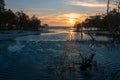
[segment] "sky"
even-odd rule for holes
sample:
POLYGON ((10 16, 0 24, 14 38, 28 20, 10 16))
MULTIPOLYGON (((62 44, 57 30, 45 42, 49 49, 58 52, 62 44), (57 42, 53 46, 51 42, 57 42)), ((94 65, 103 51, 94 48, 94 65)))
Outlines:
POLYGON ((85 18, 91 15, 93 15, 101 13, 105 13, 106 9, 106 6, 107 0, 5 0, 6 6, 7 9, 11 9, 16 12, 17 11, 21 11, 21 10, 23 11, 30 16, 35 15, 42 21, 42 24, 46 24, 45 23, 49 25, 50 26, 73 26, 75 22, 81 22, 85 20, 85 18))

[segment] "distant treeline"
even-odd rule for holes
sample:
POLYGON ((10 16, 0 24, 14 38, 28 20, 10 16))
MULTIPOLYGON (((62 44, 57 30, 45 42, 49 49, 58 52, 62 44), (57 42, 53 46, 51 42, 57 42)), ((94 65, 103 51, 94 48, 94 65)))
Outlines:
MULTIPOLYGON (((0 30, 3 29, 9 30, 10 29, 17 29, 32 30, 38 30, 39 27, 43 27, 41 25, 41 21, 34 15, 31 17, 30 17, 22 11, 14 12, 12 10, 8 9, 9 10, 5 9, 5 4, 4 0, 0 0, 0 30)), ((45 26, 47 25, 46 23, 45 26)))
POLYGON ((73 26, 76 28, 76 31, 81 31, 83 27, 84 28, 97 28, 99 30, 109 31, 111 35, 113 40, 111 41, 113 42, 118 41, 116 42, 120 42, 120 2, 117 8, 114 8, 108 12, 104 14, 98 15, 90 16, 87 18, 86 19, 86 20, 81 23, 79 22, 75 22, 77 23, 73 26))
POLYGON ((77 22, 74 26, 80 28, 80 27, 91 28, 98 28, 102 30, 119 30, 120 32, 120 11, 119 13, 117 9, 114 9, 112 10, 107 14, 108 13, 100 15, 91 16, 87 18, 86 19, 85 21, 81 23, 77 22))

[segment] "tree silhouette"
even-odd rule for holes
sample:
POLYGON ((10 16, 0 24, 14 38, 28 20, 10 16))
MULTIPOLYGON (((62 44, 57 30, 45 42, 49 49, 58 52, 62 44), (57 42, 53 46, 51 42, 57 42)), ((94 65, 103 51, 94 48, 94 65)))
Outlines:
POLYGON ((0 0, 0 12, 4 10, 5 8, 4 9, 5 4, 4 0, 0 0))
POLYGON ((26 29, 27 29, 27 28, 29 21, 29 16, 27 15, 22 11, 18 12, 20 11, 16 12, 16 17, 17 15, 16 19, 17 17, 17 24, 16 24, 18 29, 24 29, 22 28, 26 29))
POLYGON ((15 24, 16 18, 16 17, 12 10, 8 9, 10 10, 5 11, 4 14, 4 19, 3 17, 4 21, 3 19, 4 23, 4 27, 5 25, 7 29, 12 29, 13 27, 16 23, 15 24))
POLYGON ((35 15, 33 16, 32 17, 30 21, 30 23, 31 29, 36 30, 40 27, 41 21, 38 19, 37 19, 35 15))
POLYGON ((8 9, 5 9, 5 4, 4 0, 0 0, 0 30, 3 29, 7 29, 5 30, 12 29, 20 29, 24 30, 22 29, 27 30, 38 30, 39 27, 41 27, 41 22, 36 16, 32 16, 31 18, 26 14, 22 11, 19 11, 15 13, 10 9, 6 10, 8 9))
POLYGON ((16 17, 12 10, 8 9, 10 10, 5 10, 5 11, 0 13, 0 25, 1 29, 12 29, 14 25, 15 26, 16 25, 15 21, 16 23, 16 17))
POLYGON ((41 22, 36 16, 32 16, 31 18, 26 14, 22 11, 19 11, 15 13, 11 10, 9 9, 7 10, 6 10, 2 12, 0 12, 0 29, 17 29, 32 30, 38 30, 39 27, 41 27, 41 22))

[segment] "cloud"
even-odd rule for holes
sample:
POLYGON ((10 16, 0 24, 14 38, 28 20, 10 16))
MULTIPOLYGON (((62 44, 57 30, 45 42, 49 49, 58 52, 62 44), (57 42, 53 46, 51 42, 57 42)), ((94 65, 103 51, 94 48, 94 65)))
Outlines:
POLYGON ((24 9, 23 11, 28 14, 31 15, 41 15, 39 14, 43 15, 47 15, 50 14, 55 10, 51 8, 30 8, 28 9, 24 9))
POLYGON ((62 17, 73 18, 83 17, 88 16, 87 14, 75 13, 69 13, 65 14, 59 15, 59 17, 62 16, 62 17))
POLYGON ((91 7, 106 7, 106 3, 102 2, 99 2, 95 0, 80 0, 82 1, 78 0, 69 0, 68 3, 70 5, 78 6, 91 7))

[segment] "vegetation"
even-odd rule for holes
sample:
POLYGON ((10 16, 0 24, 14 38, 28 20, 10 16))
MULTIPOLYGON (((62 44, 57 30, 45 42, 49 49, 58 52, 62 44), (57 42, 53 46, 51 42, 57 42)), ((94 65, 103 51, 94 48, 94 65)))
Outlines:
POLYGON ((85 22, 83 24, 84 27, 93 27, 98 28, 104 30, 117 29, 119 30, 120 22, 119 24, 120 17, 120 13, 116 11, 118 10, 114 9, 108 13, 108 16, 107 14, 101 15, 91 16, 85 20, 85 22), (110 24, 110 28, 109 26, 110 24))
POLYGON ((0 11, 2 11, 6 8, 4 8, 5 4, 4 0, 0 0, 0 11))
POLYGON ((109 4, 110 4, 109 0, 108 0, 107 9, 107 13, 101 15, 99 14, 100 15, 90 16, 87 18, 86 19, 84 22, 80 23, 77 23, 73 26, 79 31, 80 28, 81 30, 81 27, 90 28, 97 28, 98 30, 102 30, 109 31, 113 38, 112 42, 119 41, 120 43, 120 35, 119 37, 120 33, 120 21, 119 23, 120 19, 120 0, 119 3, 118 1, 116 5, 117 7, 110 10, 110 8, 109 4))
POLYGON ((82 62, 80 64, 80 69, 82 70, 86 70, 91 67, 92 67, 93 63, 92 65, 93 62, 93 59, 95 55, 96 54, 92 54, 87 57, 84 57, 84 56, 80 54, 81 58, 82 58, 82 62))
POLYGON ((84 21, 85 22, 75 24, 75 27, 77 24, 77 27, 81 27, 82 24, 82 27, 89 28, 98 28, 102 30, 108 30, 113 29, 111 30, 115 29, 113 30, 119 30, 120 32, 120 21, 119 23, 120 19, 120 13, 116 11, 118 10, 116 9, 111 10, 108 14, 109 15, 105 14, 99 15, 91 16, 84 21), (110 28, 109 26, 110 24, 110 28))
POLYGON ((41 27, 41 21, 34 15, 30 18, 29 16, 22 11, 19 11, 14 13, 12 10, 8 9, 8 10, 4 8, 5 6, 4 0, 0 0, 0 30, 3 29, 7 30, 12 29, 17 29, 32 30, 38 30, 39 27, 41 27))

